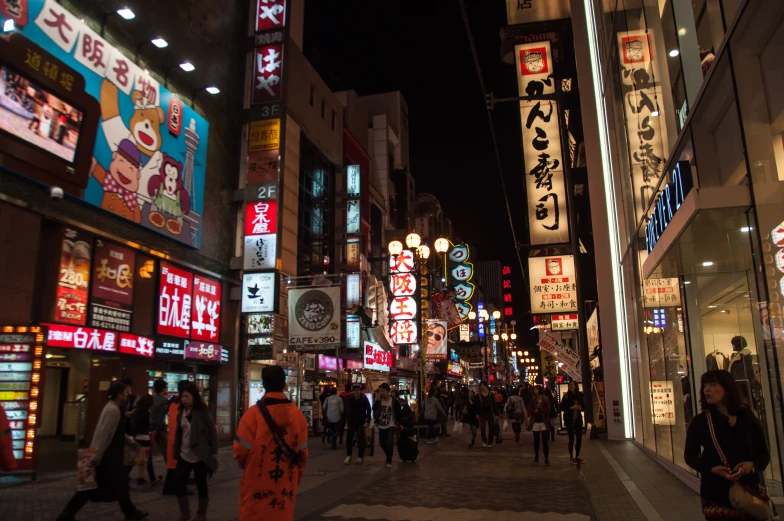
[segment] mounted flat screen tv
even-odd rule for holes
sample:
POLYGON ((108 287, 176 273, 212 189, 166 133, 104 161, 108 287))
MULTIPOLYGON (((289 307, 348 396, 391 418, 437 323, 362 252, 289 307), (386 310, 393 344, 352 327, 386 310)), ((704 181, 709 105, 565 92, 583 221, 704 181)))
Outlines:
POLYGON ((83 112, 8 66, 0 64, 0 130, 47 153, 73 164, 80 138, 83 120, 83 112))

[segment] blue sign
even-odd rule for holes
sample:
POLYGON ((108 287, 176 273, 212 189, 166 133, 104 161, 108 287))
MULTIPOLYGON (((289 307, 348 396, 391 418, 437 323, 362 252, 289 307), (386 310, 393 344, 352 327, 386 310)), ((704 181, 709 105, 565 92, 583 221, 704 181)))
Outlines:
MULTIPOLYGON (((84 193, 85 201, 156 232, 195 248, 200 246, 209 123, 145 72, 64 7, 53 0, 28 0, 29 15, 26 25, 15 24, 18 32, 81 74, 85 78, 86 92, 98 100, 101 108, 101 122, 97 133, 88 185, 84 193)), ((46 74, 56 79, 57 66, 47 64, 50 69, 46 74)), ((29 50, 28 61, 36 62, 35 50, 29 50)), ((40 111, 45 114, 48 107, 45 102, 40 111)), ((49 107, 50 113, 58 107, 49 107)))
POLYGON ((650 253, 682 204, 693 186, 693 181, 688 161, 679 161, 673 169, 670 182, 664 186, 657 199, 645 230, 647 252, 650 253))

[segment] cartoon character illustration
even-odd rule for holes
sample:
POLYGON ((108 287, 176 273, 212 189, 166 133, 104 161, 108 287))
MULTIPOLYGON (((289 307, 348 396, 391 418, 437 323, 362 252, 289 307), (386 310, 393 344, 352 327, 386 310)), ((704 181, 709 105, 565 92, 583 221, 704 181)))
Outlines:
POLYGON ((530 52, 525 55, 524 60, 525 65, 527 69, 530 73, 534 73, 542 71, 545 67, 544 58, 542 52, 530 52))
POLYGON ((131 92, 131 98, 134 110, 127 124, 123 121, 119 107, 118 88, 108 80, 103 80, 100 92, 100 102, 103 132, 112 152, 116 151, 121 141, 130 140, 140 153, 141 163, 138 197, 138 203, 143 206, 146 202, 151 202, 152 197, 147 193, 150 179, 158 175, 163 161, 161 150, 162 144, 161 126, 165 124, 166 118, 162 108, 151 103, 142 92, 136 90, 131 92))
POLYGON ((165 224, 168 231, 175 235, 179 235, 182 230, 182 217, 190 211, 190 198, 188 192, 183 185, 183 167, 181 163, 164 153, 159 173, 148 181, 147 191, 153 200, 148 219, 155 227, 162 228, 165 224))
POLYGON ((93 159, 91 174, 97 181, 101 183, 104 191, 101 207, 125 218, 132 220, 137 223, 141 223, 141 216, 140 207, 137 200, 137 193, 141 176, 141 154, 133 142, 127 139, 122 139, 112 155, 112 160, 107 171, 93 159))
POLYGON ((644 56, 644 47, 643 42, 641 38, 636 38, 625 42, 625 49, 627 60, 631 62, 638 62, 643 60, 644 56))

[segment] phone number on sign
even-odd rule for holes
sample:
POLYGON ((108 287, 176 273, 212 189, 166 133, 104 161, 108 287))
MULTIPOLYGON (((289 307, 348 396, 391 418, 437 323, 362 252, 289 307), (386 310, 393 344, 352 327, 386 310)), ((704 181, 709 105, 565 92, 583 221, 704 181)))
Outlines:
POLYGON ((311 345, 334 344, 339 344, 340 342, 339 338, 332 336, 325 336, 321 337, 289 337, 289 345, 311 345))

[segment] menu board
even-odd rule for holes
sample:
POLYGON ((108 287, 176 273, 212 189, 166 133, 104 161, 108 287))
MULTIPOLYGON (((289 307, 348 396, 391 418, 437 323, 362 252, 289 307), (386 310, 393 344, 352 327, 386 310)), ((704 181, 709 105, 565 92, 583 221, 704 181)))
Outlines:
POLYGON ((37 437, 37 419, 41 414, 39 398, 43 396, 44 374, 43 368, 45 330, 39 327, 13 326, 3 326, 0 330, 0 403, 4 409, 8 418, 13 456, 17 461, 20 470, 31 470, 36 467, 38 446, 37 437))

